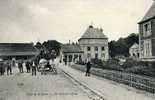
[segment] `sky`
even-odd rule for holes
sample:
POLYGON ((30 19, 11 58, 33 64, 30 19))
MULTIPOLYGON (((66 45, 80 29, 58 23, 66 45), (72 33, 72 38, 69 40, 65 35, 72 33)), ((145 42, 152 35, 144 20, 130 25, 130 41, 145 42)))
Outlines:
POLYGON ((98 28, 102 27, 105 35, 111 40, 116 40, 121 37, 125 37, 132 33, 138 33, 138 23, 143 17, 152 4, 154 0, 0 0, 0 43, 23 42, 32 42, 36 43, 38 41, 42 42, 49 40, 56 40, 62 43, 67 43, 70 39, 70 41, 75 42, 81 37, 86 30, 88 26, 92 24, 93 26, 98 28))

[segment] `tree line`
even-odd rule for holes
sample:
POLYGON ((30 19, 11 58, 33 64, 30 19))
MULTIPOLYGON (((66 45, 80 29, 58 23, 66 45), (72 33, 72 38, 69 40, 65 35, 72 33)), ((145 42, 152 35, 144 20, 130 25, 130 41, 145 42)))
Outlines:
POLYGON ((108 43, 109 47, 109 53, 112 58, 116 56, 122 55, 126 57, 130 56, 129 55, 129 48, 135 43, 137 43, 138 45, 139 41, 139 35, 134 33, 133 33, 128 36, 124 38, 119 38, 116 42, 115 40, 111 41, 108 43))
POLYGON ((49 40, 47 41, 42 42, 44 43, 37 42, 35 46, 40 52, 40 58, 51 59, 51 58, 55 58, 55 57, 60 55, 60 51, 61 47, 62 44, 59 42, 55 40, 49 40))
MULTIPOLYGON (((117 41, 113 40, 108 43, 109 49, 109 54, 111 58, 112 56, 112 58, 116 56, 122 55, 126 57, 130 56, 129 55, 129 48, 135 43, 139 43, 139 35, 134 33, 133 33, 128 36, 124 38, 119 38, 117 41)), ((59 56, 62 43, 59 42, 55 40, 48 40, 46 41, 42 42, 44 43, 37 42, 35 46, 38 50, 39 49, 41 54, 39 54, 43 57, 46 57, 47 59, 55 56, 59 56), (56 54, 54 55, 51 54, 56 54)))

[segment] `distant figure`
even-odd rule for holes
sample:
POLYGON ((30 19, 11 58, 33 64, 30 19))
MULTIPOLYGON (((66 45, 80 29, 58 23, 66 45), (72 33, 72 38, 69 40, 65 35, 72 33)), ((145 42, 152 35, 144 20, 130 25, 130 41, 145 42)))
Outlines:
POLYGON ((11 65, 12 69, 14 67, 16 67, 16 61, 14 60, 11 61, 11 65))
POLYGON ((66 66, 67 64, 67 59, 64 59, 65 63, 66 66))
POLYGON ((24 62, 20 61, 18 63, 19 72, 22 73, 23 73, 23 63, 24 62))
POLYGON ((37 71, 39 71, 38 64, 39 66, 39 59, 37 57, 34 62, 36 67, 37 71))
POLYGON ((51 68, 52 66, 52 71, 56 73, 54 74, 57 74, 57 70, 56 66, 58 66, 58 64, 55 59, 51 59, 50 62, 51 68))
POLYGON ((4 62, 0 61, 0 75, 4 75, 5 71, 5 67, 4 62))
POLYGON ((33 60, 32 67, 32 76, 35 75, 36 77, 36 66, 34 61, 33 60))
POLYGON ((90 70, 92 65, 89 60, 86 65, 86 75, 84 76, 90 76, 90 70))
POLYGON ((30 71, 30 66, 31 66, 29 61, 27 61, 26 64, 27 73, 31 72, 30 71))
POLYGON ((6 69, 7 67, 7 75, 11 75, 12 73, 12 69, 11 62, 7 62, 6 69))

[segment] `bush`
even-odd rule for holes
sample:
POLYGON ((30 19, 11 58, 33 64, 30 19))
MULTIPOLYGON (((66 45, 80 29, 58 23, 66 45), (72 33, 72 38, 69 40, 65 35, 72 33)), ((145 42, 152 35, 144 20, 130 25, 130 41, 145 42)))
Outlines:
POLYGON ((122 71, 122 69, 120 65, 119 64, 119 60, 117 59, 111 59, 107 61, 103 61, 98 59, 93 59, 91 60, 93 64, 93 67, 105 69, 113 70, 122 71))
POLYGON ((137 66, 138 64, 138 62, 137 61, 130 58, 128 59, 126 59, 126 60, 123 65, 122 64, 123 69, 130 68, 134 66, 137 66))
POLYGON ((111 59, 107 61, 106 64, 105 69, 115 70, 120 71, 122 71, 122 67, 123 66, 119 65, 119 60, 117 59, 111 59))
POLYGON ((102 68, 103 66, 103 61, 99 59, 92 59, 91 61, 93 65, 93 67, 102 68))
POLYGON ((133 66, 132 68, 128 68, 124 71, 127 72, 136 74, 141 75, 152 76, 150 77, 155 76, 155 72, 154 69, 150 68, 152 67, 146 66, 133 66))
MULTIPOLYGON (((124 65, 120 65, 119 62, 119 60, 117 59, 109 59, 108 61, 104 61, 97 59, 92 59, 91 61, 93 65, 93 67, 98 68, 110 70, 123 71, 128 73, 132 73, 142 75, 151 76, 155 76, 155 62, 139 61, 135 60, 128 58, 130 59, 126 59, 126 61, 122 64, 124 65)), ((84 65, 86 63, 82 62, 78 62, 78 64, 84 65)))
POLYGON ((140 61, 135 60, 131 59, 127 59, 125 63, 124 63, 122 67, 123 67, 124 71, 126 72, 142 75, 151 76, 155 76, 155 66, 154 68, 155 62, 140 61))

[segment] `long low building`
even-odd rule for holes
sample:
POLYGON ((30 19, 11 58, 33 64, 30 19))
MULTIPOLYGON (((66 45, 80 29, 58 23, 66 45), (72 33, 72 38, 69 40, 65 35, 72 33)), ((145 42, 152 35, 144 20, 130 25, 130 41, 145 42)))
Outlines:
POLYGON ((80 61, 82 61, 83 56, 83 52, 80 47, 80 45, 76 44, 64 44, 63 46, 62 44, 61 51, 61 55, 60 53, 61 57, 61 61, 66 62, 66 65, 68 63, 72 63, 78 61, 82 60, 80 61))
POLYGON ((17 59, 22 59, 24 60, 29 59, 38 55, 39 53, 39 52, 33 45, 33 43, 0 43, 0 58, 4 60, 10 60, 14 59, 19 60, 17 59))

